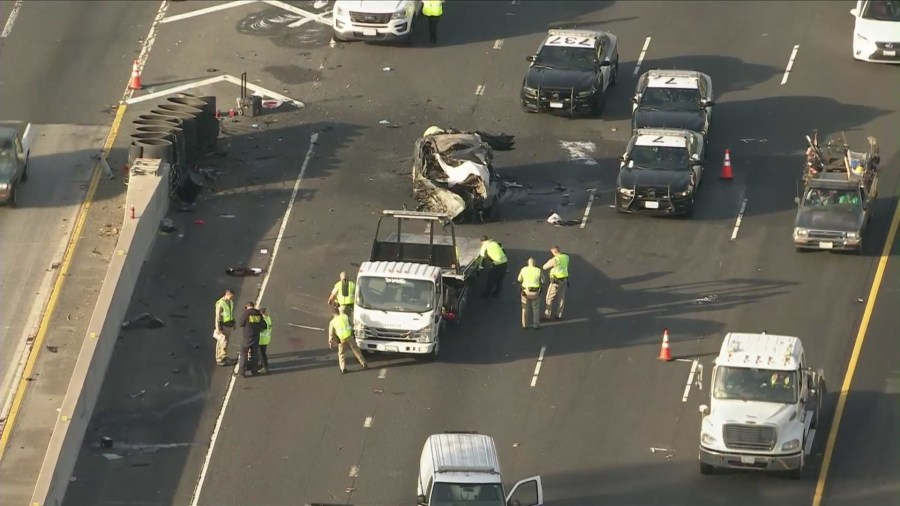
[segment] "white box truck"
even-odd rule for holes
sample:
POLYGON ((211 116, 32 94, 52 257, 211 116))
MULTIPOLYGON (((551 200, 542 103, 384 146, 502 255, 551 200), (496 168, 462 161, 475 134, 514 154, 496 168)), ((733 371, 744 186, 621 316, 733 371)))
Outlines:
POLYGON ((809 368, 800 338, 790 336, 733 332, 726 335, 712 371, 710 404, 699 407, 702 416, 699 452, 700 472, 711 475, 716 468, 724 468, 786 472, 793 478, 799 478, 811 449, 819 422, 825 386, 824 371, 809 368))
POLYGON ((422 451, 417 489, 417 505, 422 506, 447 506, 461 504, 471 504, 481 506, 543 506, 543 491, 540 475, 518 481, 507 495, 504 489, 496 446, 492 437, 471 432, 447 432, 432 435, 427 439, 422 451))
POLYGON ((354 334, 358 345, 363 352, 403 353, 423 355, 433 359, 439 354, 440 340, 448 322, 460 324, 469 294, 474 288, 480 245, 480 239, 456 237, 452 220, 444 214, 423 212, 385 210, 379 219, 369 261, 362 263, 357 275, 355 303, 353 311, 354 334), (395 226, 387 237, 382 237, 385 232, 382 228, 385 219, 393 220, 395 226))

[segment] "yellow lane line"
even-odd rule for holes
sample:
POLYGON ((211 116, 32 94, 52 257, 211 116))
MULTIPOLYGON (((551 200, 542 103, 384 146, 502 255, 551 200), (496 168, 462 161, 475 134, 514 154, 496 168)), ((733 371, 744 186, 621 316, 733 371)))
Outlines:
MULTIPOLYGON (((69 270, 71 262, 83 231, 89 211, 93 202, 100 178, 102 160, 95 166, 85 198, 81 205, 60 266, 59 273, 50 293, 46 309, 42 315, 40 324, 29 354, 22 376, 19 380, 9 414, 0 437, 0 460, 2 460, 23 402, 29 382, 28 378, 32 376, 35 365, 47 333, 69 270)), ((103 148, 103 157, 107 157, 117 136, 126 108, 126 104, 122 103, 119 107, 103 148)))
POLYGON ((900 205, 898 205, 893 217, 888 234, 873 281, 854 346, 838 399, 833 422, 831 426, 824 455, 822 466, 820 470, 813 499, 813 506, 820 506, 823 500, 827 475, 832 458, 842 417, 853 378, 867 333, 869 323, 872 315, 879 290, 900 222, 900 205))

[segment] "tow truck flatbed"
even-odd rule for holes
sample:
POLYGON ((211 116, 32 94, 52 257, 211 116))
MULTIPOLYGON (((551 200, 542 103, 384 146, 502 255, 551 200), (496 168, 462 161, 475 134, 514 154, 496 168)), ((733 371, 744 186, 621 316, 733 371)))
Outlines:
MULTIPOLYGON (((442 276, 462 280, 477 268, 476 262, 478 258, 481 245, 480 239, 466 237, 455 237, 458 261, 458 269, 447 266, 441 266, 442 276)), ((452 247, 454 238, 450 236, 437 236, 432 237, 427 234, 405 233, 398 234, 394 232, 387 237, 386 242, 408 244, 415 244, 427 246, 432 245, 447 246, 452 247)))

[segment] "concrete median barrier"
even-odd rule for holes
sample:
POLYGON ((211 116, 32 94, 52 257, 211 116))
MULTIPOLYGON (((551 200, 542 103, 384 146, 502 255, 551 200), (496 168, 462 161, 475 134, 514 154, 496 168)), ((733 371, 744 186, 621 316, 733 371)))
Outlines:
POLYGON ((31 502, 32 506, 58 506, 62 503, 82 445, 105 375, 143 264, 157 236, 158 227, 169 208, 169 165, 157 160, 139 159, 132 165, 126 201, 124 222, 88 327, 86 335, 41 467, 31 502), (134 209, 134 219, 131 214, 132 205, 134 209))

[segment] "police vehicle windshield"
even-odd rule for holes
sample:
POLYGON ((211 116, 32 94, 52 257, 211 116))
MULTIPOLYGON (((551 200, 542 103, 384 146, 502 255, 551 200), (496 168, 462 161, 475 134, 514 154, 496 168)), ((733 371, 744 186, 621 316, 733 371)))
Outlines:
POLYGON ((592 48, 549 45, 544 45, 538 54, 534 65, 563 70, 567 70, 594 71, 597 54, 596 50, 592 48))
POLYGON ((365 309, 398 312, 407 312, 420 313, 433 311, 435 304, 435 287, 433 282, 425 280, 375 277, 362 277, 358 283, 359 298, 357 302, 359 306, 365 309))
POLYGON ((669 88, 649 87, 642 93, 640 106, 653 109, 683 111, 695 111, 700 108, 701 100, 699 89, 683 88, 669 88))
POLYGON ((652 169, 661 170, 685 171, 689 169, 687 149, 680 147, 647 146, 635 145, 629 154, 629 161, 633 161, 632 168, 652 169))
POLYGON ((503 506, 505 502, 500 484, 441 483, 437 482, 434 486, 429 504, 433 506, 503 506))
POLYGON ((713 393, 715 399, 767 402, 785 404, 792 404, 798 401, 798 375, 796 371, 787 371, 741 368, 723 366, 716 369, 713 393))
POLYGON ((860 199, 859 192, 855 190, 833 190, 817 188, 813 188, 807 191, 803 202, 803 206, 809 208, 825 208, 844 209, 851 210, 859 208, 860 204, 860 199))

